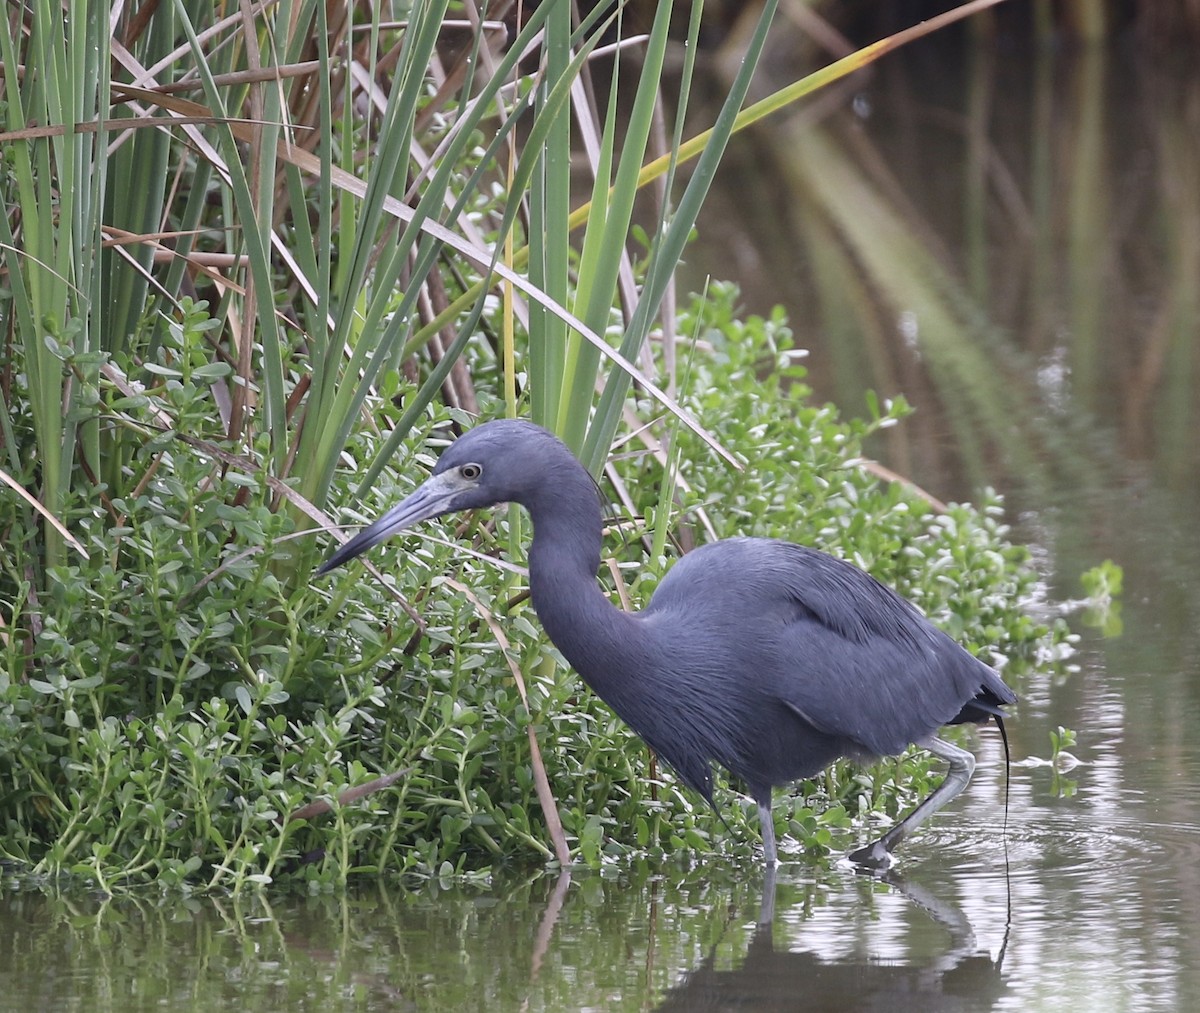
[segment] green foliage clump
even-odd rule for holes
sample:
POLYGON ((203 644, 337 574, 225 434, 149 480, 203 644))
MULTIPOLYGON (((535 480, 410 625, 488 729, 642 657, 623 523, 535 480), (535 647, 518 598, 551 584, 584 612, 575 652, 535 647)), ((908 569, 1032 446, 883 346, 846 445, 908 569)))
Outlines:
MULTIPOLYGON (((124 882, 234 887, 285 877, 326 884, 365 872, 480 873, 499 863, 553 857, 534 786, 526 726, 532 719, 567 837, 586 864, 718 852, 745 860, 758 844, 753 809, 723 787, 718 797, 730 830, 650 759, 643 745, 564 667, 520 595, 523 581, 488 558, 511 553, 527 526, 516 511, 429 526, 382 558, 383 582, 343 571, 317 581, 295 579, 294 522, 272 505, 276 491, 252 474, 241 477, 238 497, 211 480, 215 463, 201 448, 175 442, 133 494, 113 503, 120 525, 80 508, 68 519, 91 556, 50 572, 51 595, 34 601, 21 549, 3 565, 0 587, 11 624, 0 672, 0 814, 5 856, 46 872, 74 872, 107 887, 124 882), (343 792, 383 777, 389 785, 340 805, 343 792), (420 635, 396 596, 416 604, 425 627, 420 635), (522 673, 532 718, 521 698, 510 665, 522 673), (288 817, 322 798, 327 811, 288 817), (491 625, 507 631, 507 658, 491 625)), ((747 466, 739 473, 723 465, 692 435, 680 431, 677 531, 697 539, 741 533, 789 537, 850 558, 906 594, 972 649, 1021 661, 1062 648, 1066 628, 1038 625, 1020 610, 1035 578, 1023 551, 1007 543, 996 502, 942 514, 896 484, 883 484, 860 466, 862 439, 905 414, 898 401, 868 421, 842 421, 831 407, 810 404, 782 317, 736 319, 733 289, 717 288, 684 319, 711 351, 696 353, 685 403, 747 466)), ((778 826, 811 855, 824 856, 858 816, 893 813, 925 785, 926 767, 910 758, 863 771, 840 764, 777 807, 778 826)), ((637 537, 622 527, 608 540, 636 603, 647 599, 668 560, 642 560, 637 537)), ((667 474, 654 457, 627 453, 615 466, 650 524, 667 474)), ((413 487, 432 457, 410 450, 375 484, 371 513, 413 487)), ((356 436, 344 459, 369 458, 369 439, 356 436)), ((447 416, 432 408, 421 425, 425 437, 447 416)), ((385 420, 398 410, 382 399, 370 409, 385 420)), ((347 477, 336 498, 352 501, 347 477)))

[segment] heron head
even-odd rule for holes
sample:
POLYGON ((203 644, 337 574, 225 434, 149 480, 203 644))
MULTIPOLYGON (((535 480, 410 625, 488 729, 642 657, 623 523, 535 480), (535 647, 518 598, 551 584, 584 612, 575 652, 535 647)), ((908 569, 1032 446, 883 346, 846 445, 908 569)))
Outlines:
POLYGON ((402 529, 447 513, 511 502, 528 503, 529 497, 535 494, 557 461, 575 460, 565 446, 549 432, 531 423, 518 420, 496 420, 476 427, 451 444, 442 454, 429 478, 412 493, 340 547, 317 570, 322 574, 355 557, 402 529))

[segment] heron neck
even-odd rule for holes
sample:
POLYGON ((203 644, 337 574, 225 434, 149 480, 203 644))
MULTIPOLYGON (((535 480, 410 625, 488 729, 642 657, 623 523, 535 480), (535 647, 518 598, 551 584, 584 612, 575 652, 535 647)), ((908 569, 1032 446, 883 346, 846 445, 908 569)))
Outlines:
POLYGON ((596 581, 601 557, 602 518, 599 500, 589 475, 576 463, 577 473, 561 477, 549 487, 553 490, 546 498, 526 505, 533 521, 534 534, 529 556, 531 594, 538 617, 553 642, 582 677, 598 690, 614 660, 627 650, 635 634, 631 617, 612 605, 596 581))
POLYGON ((601 555, 602 521, 599 500, 587 474, 578 466, 582 476, 571 475, 571 481, 557 480, 551 487, 552 491, 546 496, 527 504, 533 524, 533 537, 529 555, 531 593, 540 618, 555 639, 550 627, 557 615, 569 606, 586 605, 595 608, 595 598, 606 603, 596 581, 601 555))

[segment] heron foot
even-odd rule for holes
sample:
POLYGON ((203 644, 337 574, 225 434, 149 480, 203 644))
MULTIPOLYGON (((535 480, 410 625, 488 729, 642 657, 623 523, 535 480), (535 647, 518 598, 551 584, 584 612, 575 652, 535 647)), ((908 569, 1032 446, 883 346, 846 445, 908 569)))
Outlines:
POLYGON ((878 839, 864 847, 852 852, 847 856, 849 861, 857 866, 874 871, 884 871, 892 866, 894 859, 883 839, 878 839))

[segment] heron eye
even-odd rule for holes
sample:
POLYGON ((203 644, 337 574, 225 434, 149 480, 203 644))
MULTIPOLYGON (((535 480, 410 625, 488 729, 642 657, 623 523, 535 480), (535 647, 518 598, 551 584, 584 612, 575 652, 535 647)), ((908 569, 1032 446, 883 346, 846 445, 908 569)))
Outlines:
POLYGON ((476 480, 481 476, 482 472, 481 466, 475 463, 470 463, 462 466, 459 470, 462 477, 472 481, 476 480))

